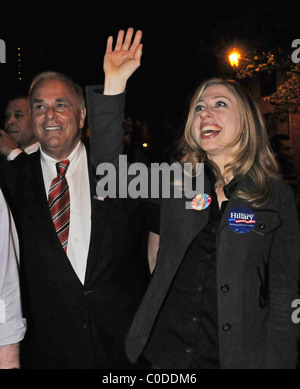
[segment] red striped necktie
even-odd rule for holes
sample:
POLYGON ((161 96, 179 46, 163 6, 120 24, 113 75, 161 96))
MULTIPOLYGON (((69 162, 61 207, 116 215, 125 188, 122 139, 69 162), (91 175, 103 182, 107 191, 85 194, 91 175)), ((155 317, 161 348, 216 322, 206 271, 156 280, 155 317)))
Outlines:
POLYGON ((70 210, 70 203, 69 188, 68 183, 65 176, 67 170, 70 162, 69 160, 64 160, 56 164, 57 172, 58 175, 53 180, 50 187, 48 197, 48 202, 52 218, 58 237, 65 252, 67 251, 68 238, 69 234, 70 210))

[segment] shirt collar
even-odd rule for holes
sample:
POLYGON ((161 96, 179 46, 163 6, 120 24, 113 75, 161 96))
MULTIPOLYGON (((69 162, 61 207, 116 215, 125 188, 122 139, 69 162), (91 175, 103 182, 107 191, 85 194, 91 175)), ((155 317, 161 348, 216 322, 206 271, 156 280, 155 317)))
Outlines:
POLYGON ((237 179, 233 178, 228 184, 224 186, 224 193, 227 199, 230 199, 233 194, 234 193, 239 182, 237 179))
POLYGON ((24 152, 26 152, 26 154, 30 154, 38 150, 40 145, 40 143, 39 142, 35 142, 24 149, 24 152))
MULTIPOLYGON (((81 153, 84 146, 83 145, 81 141, 80 140, 75 148, 67 158, 70 162, 70 165, 76 161, 79 157, 80 153, 81 153)), ((58 161, 58 160, 55 159, 46 154, 42 149, 41 145, 40 144, 40 149, 41 157, 42 161, 46 164, 55 166, 58 161)))
MULTIPOLYGON (((233 178, 229 183, 224 186, 224 193, 227 199, 230 199, 236 189, 237 186, 239 182, 239 180, 235 178, 233 178)), ((209 179, 213 188, 216 182, 216 178, 212 168, 208 161, 205 161, 205 173, 209 179)))

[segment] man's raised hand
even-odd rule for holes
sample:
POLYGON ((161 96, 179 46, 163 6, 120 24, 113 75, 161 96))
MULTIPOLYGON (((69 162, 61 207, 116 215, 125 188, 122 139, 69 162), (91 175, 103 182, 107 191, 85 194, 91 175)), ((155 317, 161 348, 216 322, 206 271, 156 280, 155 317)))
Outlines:
POLYGON ((114 50, 113 47, 113 38, 111 35, 107 41, 107 46, 103 65, 105 76, 104 94, 111 95, 122 93, 125 90, 127 81, 140 65, 142 53, 142 47, 141 40, 143 31, 137 30, 134 37, 134 29, 129 27, 126 33, 122 29, 118 33, 117 39, 114 50))

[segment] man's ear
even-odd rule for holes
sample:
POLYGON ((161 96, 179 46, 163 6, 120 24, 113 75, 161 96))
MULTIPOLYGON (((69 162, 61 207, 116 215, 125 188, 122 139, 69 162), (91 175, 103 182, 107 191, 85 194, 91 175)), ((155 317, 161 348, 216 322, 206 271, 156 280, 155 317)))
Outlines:
POLYGON ((79 128, 81 129, 83 128, 85 124, 85 120, 87 111, 86 112, 86 107, 82 108, 80 111, 79 124, 79 128))

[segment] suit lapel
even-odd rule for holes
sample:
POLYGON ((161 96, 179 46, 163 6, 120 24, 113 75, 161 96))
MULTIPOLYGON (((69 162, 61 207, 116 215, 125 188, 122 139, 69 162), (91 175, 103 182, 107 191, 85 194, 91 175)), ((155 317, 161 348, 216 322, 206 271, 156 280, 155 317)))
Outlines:
POLYGON ((58 270, 63 264, 69 268, 69 273, 71 278, 75 279, 79 286, 81 285, 80 281, 75 272, 72 265, 69 260, 60 243, 55 229, 49 209, 47 196, 45 189, 40 159, 40 155, 37 155, 34 164, 35 167, 32 172, 28 187, 24 192, 28 193, 24 196, 31 196, 26 199, 26 203, 32 204, 31 211, 33 215, 36 214, 37 218, 36 223, 33 219, 32 225, 33 231, 36 230, 36 234, 42 237, 45 247, 49 246, 49 252, 52 252, 51 261, 57 263, 58 270), (33 190, 29 189, 33 187, 33 190))
MULTIPOLYGON (((96 191, 96 181, 94 171, 92 166, 89 162, 89 153, 87 147, 88 170, 90 186, 91 212, 91 230, 85 280, 85 284, 90 281, 91 276, 94 275, 95 266, 99 257, 99 250, 102 240, 104 230, 107 206, 105 201, 103 202, 95 199, 96 191)), ((33 171, 32 176, 33 178, 31 186, 36 181, 36 187, 34 193, 37 193, 39 201, 33 201, 40 207, 39 211, 43 216, 44 223, 42 228, 51 233, 49 237, 50 241, 60 247, 61 254, 57 260, 61 261, 63 257, 70 267, 71 271, 79 282, 81 284, 69 260, 60 245, 52 220, 48 205, 40 161, 40 153, 38 152, 35 163, 36 168, 33 171)))
POLYGON ((32 207, 38 211, 38 215, 41 215, 45 223, 45 227, 46 227, 48 231, 53 229, 56 235, 48 205, 47 197, 45 189, 40 160, 40 152, 38 151, 32 156, 33 160, 29 167, 31 171, 25 175, 31 178, 24 183, 24 184, 28 186, 24 188, 24 196, 25 204, 32 204, 32 207))
MULTIPOLYGON (((198 211, 190 207, 187 210, 186 205, 191 203, 192 199, 184 197, 179 199, 164 200, 163 208, 164 220, 160 233, 166 246, 166 252, 170 252, 169 261, 162 261, 168 269, 168 274, 171 279, 180 265, 187 251, 190 244, 197 235, 204 227, 207 223, 210 212, 210 206, 204 210, 198 211)), ((204 193, 211 195, 211 184, 208 178, 205 175, 204 188, 204 193)))
POLYGON ((86 273, 85 278, 85 285, 92 282, 91 279, 96 277, 95 269, 100 255, 100 248, 104 232, 105 222, 106 218, 107 206, 108 198, 103 201, 96 199, 96 182, 94 169, 90 163, 88 163, 88 168, 90 185, 91 207, 91 232, 89 248, 86 273))
MULTIPOLYGON (((207 208, 199 211, 200 210, 191 209, 190 212, 189 217, 185 217, 185 221, 186 227, 187 229, 194 238, 206 224, 208 220, 210 212, 210 207, 207 208)), ((204 179, 204 193, 210 195, 211 197, 211 183, 207 176, 205 174, 204 179)), ((186 202, 190 202, 191 204, 192 199, 186 199, 185 197, 184 201, 186 202)), ((200 193, 196 193, 197 196, 200 193)), ((189 210, 185 210, 186 213, 189 210)))

